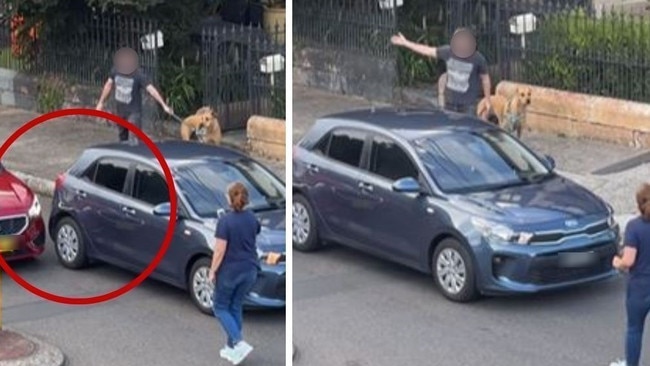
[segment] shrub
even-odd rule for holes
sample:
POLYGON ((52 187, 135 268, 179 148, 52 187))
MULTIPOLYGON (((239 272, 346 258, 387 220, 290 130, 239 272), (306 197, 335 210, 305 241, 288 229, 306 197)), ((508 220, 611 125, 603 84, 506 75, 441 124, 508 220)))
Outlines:
POLYGON ((39 79, 37 86, 37 111, 41 113, 48 113, 62 108, 65 100, 66 82, 62 79, 55 76, 46 76, 39 79))
POLYGON ((648 62, 650 47, 650 19, 617 14, 608 14, 600 18, 592 17, 579 10, 550 16, 540 22, 539 29, 528 38, 522 74, 518 77, 528 83, 570 91, 635 100, 647 100, 650 95, 650 62, 648 62))

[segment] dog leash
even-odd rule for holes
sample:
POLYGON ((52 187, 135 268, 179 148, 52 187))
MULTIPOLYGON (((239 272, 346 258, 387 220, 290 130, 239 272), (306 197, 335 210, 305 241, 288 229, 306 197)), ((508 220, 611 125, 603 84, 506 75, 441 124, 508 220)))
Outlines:
POLYGON ((177 115, 172 113, 171 116, 176 122, 180 123, 184 122, 182 121, 184 120, 177 115))

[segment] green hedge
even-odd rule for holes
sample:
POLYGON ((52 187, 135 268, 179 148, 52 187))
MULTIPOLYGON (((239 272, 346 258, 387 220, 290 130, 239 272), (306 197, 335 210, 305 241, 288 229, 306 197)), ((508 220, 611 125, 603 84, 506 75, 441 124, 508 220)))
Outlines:
POLYGON ((650 32, 650 19, 613 14, 608 14, 600 18, 589 16, 582 12, 576 11, 550 16, 540 21, 539 29, 528 37, 524 56, 523 67, 516 78, 528 83, 570 91, 641 101, 650 101, 650 32))

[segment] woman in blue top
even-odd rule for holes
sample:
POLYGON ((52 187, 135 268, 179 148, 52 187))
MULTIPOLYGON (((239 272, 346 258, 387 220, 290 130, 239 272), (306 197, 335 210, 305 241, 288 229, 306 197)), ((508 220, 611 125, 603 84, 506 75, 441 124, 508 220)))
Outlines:
POLYGON ((230 185, 227 190, 227 198, 232 210, 218 221, 216 233, 216 240, 210 273, 210 281, 214 281, 216 276, 216 286, 213 297, 213 310, 227 336, 227 344, 220 352, 220 356, 236 365, 242 362, 254 348, 243 339, 242 332, 243 304, 244 298, 250 291, 256 281, 259 268, 256 244, 256 238, 261 229, 259 221, 251 211, 245 209, 249 201, 248 196, 248 191, 242 183, 237 182, 230 185))
POLYGON ((612 266, 623 271, 629 271, 629 278, 627 288, 626 306, 627 312, 627 328, 625 348, 626 360, 613 362, 609 366, 639 366, 645 319, 650 310, 650 184, 645 183, 641 186, 636 195, 637 204, 640 212, 640 216, 630 221, 625 229, 624 248, 622 255, 614 257, 612 266))

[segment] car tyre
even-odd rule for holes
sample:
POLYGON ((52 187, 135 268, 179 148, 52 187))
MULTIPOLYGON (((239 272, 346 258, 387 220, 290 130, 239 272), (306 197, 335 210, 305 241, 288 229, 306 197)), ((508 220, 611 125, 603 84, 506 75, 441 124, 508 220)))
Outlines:
POLYGON ((297 250, 303 252, 308 252, 316 250, 321 246, 319 239, 313 210, 308 200, 303 195, 297 194, 293 196, 292 209, 292 237, 293 247, 297 250))
POLYGON ((88 265, 88 260, 86 252, 86 240, 77 222, 72 217, 65 217, 58 222, 55 229, 54 242, 55 252, 60 263, 65 267, 71 269, 80 269, 88 265))
POLYGON ((209 272, 211 264, 211 260, 207 257, 202 257, 194 263, 189 273, 188 284, 189 294, 194 304, 203 314, 213 315, 212 304, 212 297, 214 290, 214 284, 209 283, 209 272))
POLYGON ((476 299, 479 294, 476 285, 475 272, 472 258, 466 247, 457 240, 452 238, 446 238, 437 245, 432 258, 432 273, 437 286, 445 297, 455 302, 468 302, 476 299))

